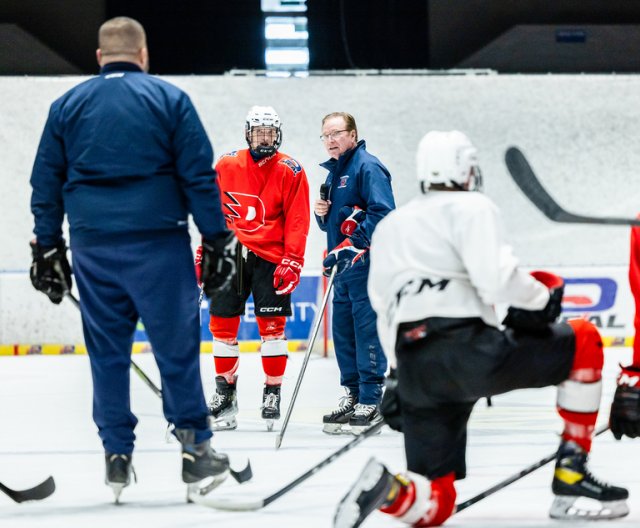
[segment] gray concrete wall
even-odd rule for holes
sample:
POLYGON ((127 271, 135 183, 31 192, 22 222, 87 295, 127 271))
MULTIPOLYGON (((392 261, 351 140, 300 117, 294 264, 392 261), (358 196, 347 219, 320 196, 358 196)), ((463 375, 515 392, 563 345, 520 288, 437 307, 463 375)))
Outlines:
MULTIPOLYGON (((431 129, 459 129, 466 132, 479 149, 486 193, 501 206, 511 241, 524 264, 535 266, 578 266, 625 265, 628 259, 628 228, 564 225, 549 223, 520 193, 508 176, 503 160, 505 149, 512 144, 521 147, 551 194, 570 211, 598 215, 634 216, 640 209, 640 196, 637 173, 640 161, 640 76, 625 75, 531 76, 468 76, 313 77, 305 79, 273 79, 250 77, 166 77, 191 95, 219 156, 226 151, 244 147, 243 129, 245 112, 253 104, 273 105, 282 117, 284 133, 283 151, 298 159, 306 169, 314 198, 326 172, 317 165, 327 157, 319 138, 321 117, 332 111, 345 110, 356 116, 361 137, 367 140, 368 149, 390 168, 397 204, 406 203, 418 190, 415 178, 415 149, 422 135, 431 129)), ((80 340, 79 320, 72 307, 53 307, 42 295, 32 291, 26 273, 30 260, 28 244, 33 224, 29 209, 30 188, 28 182, 35 152, 50 102, 83 79, 78 77, 40 78, 0 77, 0 323, 0 343, 71 342, 80 340)), ((308 268, 319 268, 325 242, 321 232, 312 223, 306 254, 308 268)))

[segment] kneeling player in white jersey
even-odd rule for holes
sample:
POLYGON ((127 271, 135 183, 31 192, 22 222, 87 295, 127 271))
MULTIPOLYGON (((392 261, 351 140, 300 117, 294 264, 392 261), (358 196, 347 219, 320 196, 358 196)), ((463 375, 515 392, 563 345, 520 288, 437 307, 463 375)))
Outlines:
POLYGON ((547 272, 524 273, 503 238, 498 208, 477 190, 480 183, 476 149, 462 132, 431 132, 422 139, 418 151, 418 177, 424 193, 382 220, 372 238, 369 294, 377 316, 378 332, 387 356, 397 365, 397 388, 383 397, 382 410, 386 419, 404 432, 408 473, 394 476, 379 462, 372 458, 336 510, 335 527, 358 527, 375 508, 416 527, 439 526, 454 513, 456 495, 454 480, 466 477, 465 455, 468 420, 476 400, 516 389, 558 385, 557 410, 565 423, 551 488, 555 496, 549 515, 554 518, 610 519, 627 515, 628 490, 600 482, 589 473, 587 461, 600 402, 603 359, 602 342, 596 327, 584 320, 554 324, 561 310, 563 279, 547 272), (501 330, 493 306, 496 302, 510 305, 501 330), (584 510, 574 501, 585 496, 597 507, 584 510), (390 411, 394 396, 399 404, 395 416, 390 411))

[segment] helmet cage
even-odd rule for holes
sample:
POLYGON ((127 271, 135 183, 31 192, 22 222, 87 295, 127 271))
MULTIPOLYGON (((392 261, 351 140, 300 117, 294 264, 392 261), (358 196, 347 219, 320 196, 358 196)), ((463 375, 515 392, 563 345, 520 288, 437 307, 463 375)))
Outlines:
POLYGON ((279 117, 273 107, 254 106, 248 112, 245 123, 245 138, 250 149, 261 157, 275 154, 282 142, 282 137, 281 122, 279 117), (271 146, 258 145, 254 148, 251 143, 252 130, 257 127, 269 127, 277 130, 276 138, 271 146))

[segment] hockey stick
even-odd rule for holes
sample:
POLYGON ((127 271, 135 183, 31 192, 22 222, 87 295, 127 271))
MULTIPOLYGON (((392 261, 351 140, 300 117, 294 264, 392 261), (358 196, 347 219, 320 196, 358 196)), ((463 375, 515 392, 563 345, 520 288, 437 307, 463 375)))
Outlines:
POLYGON ((311 468, 294 480, 280 489, 263 499, 257 499, 242 501, 232 501, 227 498, 221 497, 189 497, 196 503, 215 509, 229 511, 254 511, 259 510, 267 506, 290 491, 297 486, 334 461, 343 454, 352 449, 366 439, 378 433, 385 424, 384 422, 379 422, 363 432, 338 450, 311 468))
POLYGON ((598 217, 573 214, 563 209, 551 196, 541 184, 524 155, 517 147, 511 147, 506 151, 505 160, 508 170, 514 181, 530 201, 548 218, 554 222, 569 223, 640 226, 640 219, 609 217, 598 217))
MULTIPOLYGON (((141 379, 158 397, 162 398, 162 393, 161 389, 156 386, 153 382, 146 374, 132 359, 131 362, 131 367, 141 379)), ((70 292, 66 294, 73 304, 80 310, 80 304, 78 299, 70 292)))
POLYGON ((332 268, 327 287, 322 300, 312 331, 311 337, 308 343, 303 361, 296 383, 287 412, 284 419, 281 429, 276 438, 275 448, 279 449, 281 445, 297 396, 315 341, 322 320, 337 271, 337 265, 332 268))
MULTIPOLYGON (((458 513, 489 496, 526 476, 556 459, 557 455, 557 449, 556 451, 548 455, 517 473, 511 476, 488 489, 469 499, 457 505, 456 504, 455 513, 458 513)), ((595 433, 594 438, 609 430, 609 424, 601 426, 595 433)))
MULTIPOLYGON (((131 361, 131 367, 140 377, 151 390, 162 400, 162 392, 144 372, 132 359, 131 361)), ((241 484, 251 479, 253 475, 250 463, 249 461, 246 467, 239 471, 234 470, 230 468, 230 473, 237 482, 241 484)), ((67 295, 74 305, 80 310, 80 305, 79 301, 72 293, 68 292, 67 295)))
POLYGON ((24 490, 14 490, 6 486, 0 482, 0 490, 17 503, 21 503, 27 501, 41 500, 46 498, 53 494, 56 488, 54 479, 50 476, 46 480, 34 487, 24 490))

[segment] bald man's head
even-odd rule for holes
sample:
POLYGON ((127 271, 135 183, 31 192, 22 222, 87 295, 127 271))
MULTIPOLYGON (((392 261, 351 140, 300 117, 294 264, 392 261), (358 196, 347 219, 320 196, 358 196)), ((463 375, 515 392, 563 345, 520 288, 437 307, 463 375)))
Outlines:
POLYGON ((98 37, 99 48, 97 52, 98 63, 102 66, 108 63, 120 61, 133 62, 140 66, 146 71, 148 67, 148 56, 145 31, 141 24, 132 18, 126 17, 115 17, 103 23, 99 30, 98 37))

